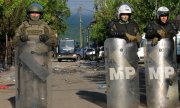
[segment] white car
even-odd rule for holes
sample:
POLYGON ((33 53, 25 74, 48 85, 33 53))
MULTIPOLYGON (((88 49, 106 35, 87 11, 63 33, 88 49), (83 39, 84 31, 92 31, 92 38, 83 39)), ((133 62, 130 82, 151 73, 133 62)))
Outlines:
POLYGON ((91 60, 95 60, 96 58, 96 52, 94 48, 90 48, 86 50, 85 54, 85 58, 91 60))
POLYGON ((176 43, 176 54, 177 62, 179 62, 180 60, 180 30, 177 35, 177 36, 176 40, 177 38, 176 43))
POLYGON ((145 40, 145 35, 144 33, 141 41, 142 42, 140 42, 137 54, 139 59, 139 62, 142 62, 143 64, 144 60, 144 48, 147 42, 146 38, 145 40))

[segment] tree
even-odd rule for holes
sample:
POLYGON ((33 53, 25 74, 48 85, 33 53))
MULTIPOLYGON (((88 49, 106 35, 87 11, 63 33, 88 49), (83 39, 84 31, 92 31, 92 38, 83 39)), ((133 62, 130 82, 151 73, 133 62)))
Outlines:
POLYGON ((64 32, 66 28, 66 24, 65 22, 66 18, 70 15, 70 11, 68 7, 67 8, 66 0, 2 0, 4 1, 0 1, 0 9, 1 14, 0 15, 0 36, 5 36, 5 34, 8 34, 9 37, 12 37, 14 34, 14 32, 21 23, 22 21, 26 19, 26 9, 30 3, 35 2, 39 3, 43 5, 45 14, 44 15, 44 20, 49 23, 51 27, 59 33, 64 32))
POLYGON ((95 13, 96 24, 93 25, 92 38, 92 40, 96 40, 97 41, 103 45, 103 43, 106 37, 106 27, 109 21, 113 20, 112 19, 117 17, 117 8, 123 3, 127 3, 131 5, 134 11, 132 16, 139 25, 141 33, 143 32, 143 30, 149 21, 156 19, 156 14, 155 16, 158 7, 162 6, 166 6, 170 9, 171 15, 170 13, 170 18, 171 20, 174 19, 175 15, 177 15, 180 11, 180 10, 178 7, 180 6, 179 1, 180 0, 126 0, 125 2, 122 0, 104 0, 102 3, 102 0, 95 0, 95 6, 97 10, 95 13))
POLYGON ((96 22, 93 26, 92 34, 91 38, 94 42, 96 39, 97 43, 102 44, 103 44, 104 40, 105 40, 106 28, 107 25, 110 20, 115 17, 116 13, 116 8, 114 8, 118 6, 117 5, 121 3, 118 3, 122 1, 116 0, 107 0, 103 2, 99 0, 96 0, 95 3, 96 3, 97 9, 95 13, 95 18, 96 22))

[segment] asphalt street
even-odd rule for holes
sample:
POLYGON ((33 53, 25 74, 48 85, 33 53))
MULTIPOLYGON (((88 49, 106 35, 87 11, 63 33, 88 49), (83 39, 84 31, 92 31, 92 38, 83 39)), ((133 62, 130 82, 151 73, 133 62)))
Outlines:
MULTIPOLYGON (((57 62, 56 60, 53 60, 53 71, 49 77, 50 86, 49 84, 50 90, 49 95, 50 99, 49 100, 49 104, 50 108, 107 108, 106 105, 107 100, 106 99, 106 89, 105 76, 104 63, 100 62, 100 63, 95 62, 83 61, 74 62, 70 61, 57 62)), ((10 87, 11 88, 7 89, 0 90, 0 108, 15 108, 13 107, 15 100, 15 88, 13 83, 9 82, 10 87)), ((140 79, 140 100, 141 104, 140 104, 139 108, 147 108, 146 101, 145 77, 144 67, 144 63, 139 65, 140 79)), ((12 75, 13 72, 8 72, 12 75)))

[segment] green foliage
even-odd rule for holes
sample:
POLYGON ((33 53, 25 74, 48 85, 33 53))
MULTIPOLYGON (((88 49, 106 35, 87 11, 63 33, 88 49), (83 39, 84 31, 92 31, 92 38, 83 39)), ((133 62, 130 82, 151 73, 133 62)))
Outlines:
POLYGON ((0 7, 4 2, 4 0, 0 0, 0 7))
POLYGON ((96 6, 98 8, 95 14, 96 22, 97 23, 93 25, 92 36, 92 40, 95 40, 99 42, 99 43, 103 43, 106 37, 106 27, 109 21, 116 18, 117 16, 117 8, 123 3, 129 3, 132 7, 134 10, 132 17, 138 24, 140 28, 140 32, 142 33, 143 31, 143 27, 144 29, 148 22, 156 19, 156 11, 158 7, 163 6, 167 6, 170 10, 170 20, 173 20, 175 16, 179 13, 180 13, 180 7, 179 9, 180 3, 179 5, 179 0, 106 0, 106 1, 99 0, 95 0, 96 6), (157 1, 157 5, 156 2, 156 1, 157 1))

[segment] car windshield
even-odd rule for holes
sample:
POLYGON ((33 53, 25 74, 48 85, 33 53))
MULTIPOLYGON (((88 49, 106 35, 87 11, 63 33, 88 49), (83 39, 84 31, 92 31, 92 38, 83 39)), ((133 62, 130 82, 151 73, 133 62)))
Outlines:
POLYGON ((60 40, 60 52, 63 53, 74 53, 74 51, 75 45, 74 40, 60 40))
POLYGON ((74 41, 72 40, 61 40, 60 44, 61 44, 62 47, 74 47, 74 41))

